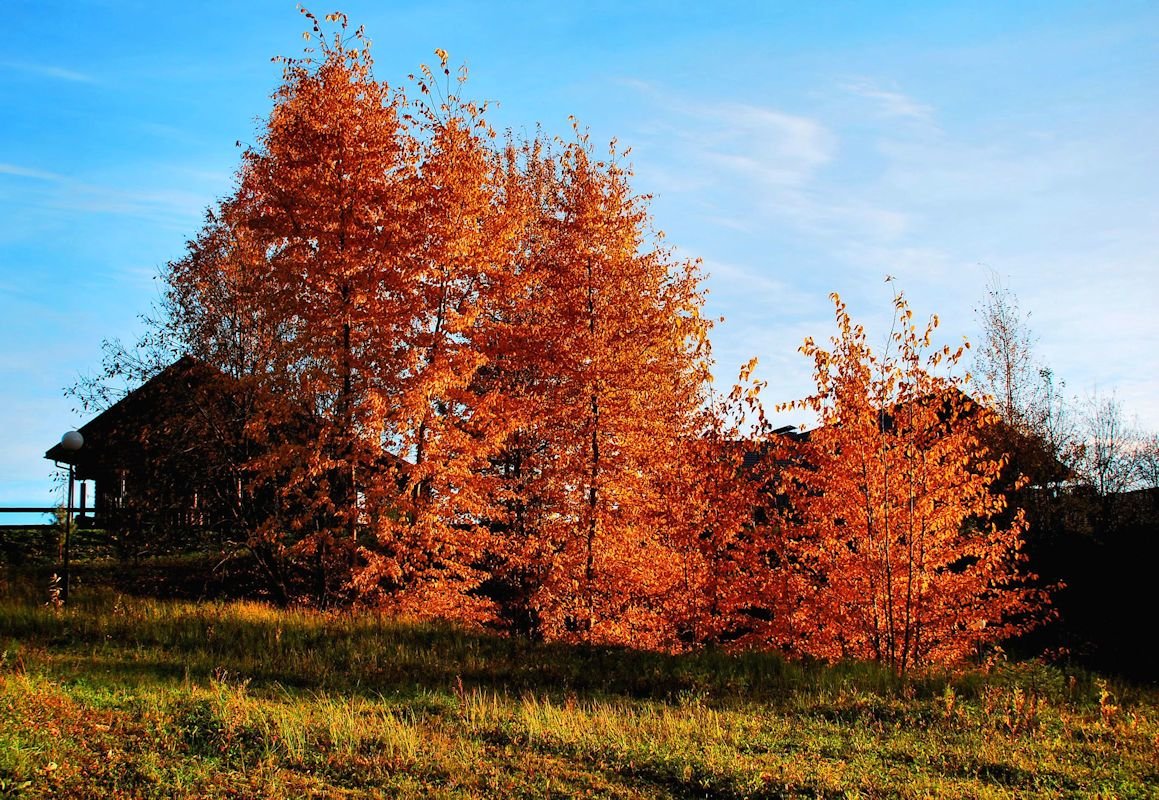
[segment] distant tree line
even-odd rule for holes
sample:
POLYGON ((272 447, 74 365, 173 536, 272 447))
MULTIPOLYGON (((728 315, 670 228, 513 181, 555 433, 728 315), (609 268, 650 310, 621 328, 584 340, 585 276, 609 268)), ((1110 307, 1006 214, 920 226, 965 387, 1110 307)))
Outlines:
POLYGON ((1046 648, 1097 666, 1151 679, 1159 678, 1159 647, 1138 628, 1157 608, 1152 585, 1154 565, 1159 557, 1159 437, 1130 422, 1116 394, 1093 392, 1085 396, 1068 396, 1065 383, 1038 357, 1030 312, 1022 309, 1016 295, 994 278, 977 312, 983 335, 973 363, 974 383, 980 396, 988 396, 1002 424, 993 429, 993 448, 1010 454, 1001 489, 1027 515, 1027 554, 1041 584, 1062 585, 1053 594, 1057 619, 1021 642, 1027 653, 1046 648))

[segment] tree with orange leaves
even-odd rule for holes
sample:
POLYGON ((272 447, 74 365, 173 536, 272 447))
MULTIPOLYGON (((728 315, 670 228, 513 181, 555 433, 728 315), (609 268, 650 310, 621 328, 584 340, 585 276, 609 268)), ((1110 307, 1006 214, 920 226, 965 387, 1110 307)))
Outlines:
POLYGON ((284 445, 266 457, 280 475, 280 490, 288 505, 301 510, 289 520, 299 557, 317 564, 318 592, 324 595, 337 588, 330 576, 351 563, 362 517, 382 517, 393 501, 390 481, 379 478, 383 471, 383 442, 393 434, 397 394, 392 376, 404 371, 406 355, 397 345, 411 320, 412 253, 419 246, 414 197, 417 175, 417 145, 403 118, 406 98, 374 78, 369 46, 359 30, 348 40, 348 22, 342 14, 327 17, 340 28, 328 39, 318 19, 303 11, 314 26, 312 37, 320 51, 303 59, 285 59, 284 83, 274 95, 274 107, 258 147, 246 151, 237 190, 249 212, 239 225, 257 239, 264 257, 261 288, 251 301, 282 320, 277 341, 269 343, 279 356, 275 377, 288 389, 280 410, 310 416, 313 435, 284 445))
POLYGON ((821 422, 804 443, 781 444, 782 490, 790 502, 776 549, 784 579, 779 612, 769 627, 772 638, 791 650, 827 659, 862 658, 877 660, 899 673, 929 664, 947 664, 962 660, 982 646, 1025 630, 1046 601, 1045 594, 1028 586, 1032 576, 1020 573, 1023 520, 1020 513, 1005 528, 996 522, 1005 510, 1005 498, 994 491, 1003 463, 989 455, 983 443, 990 413, 962 392, 963 380, 948 374, 965 349, 933 346, 937 316, 919 331, 905 297, 895 295, 893 328, 883 354, 872 351, 863 327, 854 323, 842 301, 834 294, 838 331, 828 351, 807 338, 800 351, 813 360, 817 393, 786 407, 815 411, 821 422))
POLYGON ((678 646, 671 612, 682 600, 682 552, 676 543, 683 532, 671 510, 685 498, 677 467, 686 467, 702 424, 700 405, 707 375, 707 322, 699 314, 701 299, 695 263, 676 261, 649 232, 645 201, 631 192, 628 174, 614 149, 606 160, 597 160, 583 136, 555 157, 536 141, 522 149, 519 184, 525 209, 521 251, 513 259, 515 291, 504 290, 487 338, 488 365, 479 374, 478 390, 495 391, 510 423, 502 448, 492 459, 495 549, 490 555, 496 589, 507 598, 506 617, 511 625, 553 639, 663 647, 678 646))
POLYGON ((761 647, 761 621, 767 618, 770 599, 781 596, 770 543, 777 526, 776 502, 777 459, 771 456, 769 441, 778 434, 772 431, 765 416, 760 396, 767 383, 752 377, 758 361, 754 358, 741 369, 738 381, 725 396, 713 398, 703 411, 704 426, 692 449, 692 458, 683 464, 688 475, 681 481, 683 500, 673 508, 673 517, 680 522, 672 529, 684 532, 682 543, 685 588, 676 625, 691 642, 761 647))
POLYGON ((505 313, 513 296, 529 304, 519 266, 526 249, 527 216, 531 213, 520 156, 513 142, 497 148, 483 106, 464 100, 452 91, 446 51, 439 50, 441 77, 425 65, 416 83, 425 100, 411 107, 419 157, 414 195, 416 245, 406 256, 410 278, 404 294, 409 322, 395 333, 393 347, 405 358, 400 369, 379 376, 395 388, 393 444, 407 462, 405 491, 394 499, 394 513, 377 519, 372 542, 361 551, 365 563, 354 580, 364 598, 377 596, 404 612, 477 622, 493 620, 498 613, 494 601, 478 590, 489 577, 488 567, 505 545, 493 533, 502 509, 491 467, 518 420, 518 403, 507 395, 504 385, 484 379, 504 353, 505 313))
POLYGON ((345 16, 330 15, 342 29, 329 39, 309 13, 319 54, 289 62, 263 137, 245 156, 238 187, 169 275, 176 337, 215 364, 239 359, 267 402, 247 427, 257 435, 300 420, 309 436, 268 441, 245 466, 255 479, 277 487, 279 499, 256 539, 301 564, 313 564, 320 597, 351 587, 362 599, 410 613, 482 622, 509 619, 518 604, 530 628, 550 637, 667 645, 675 641, 669 611, 681 603, 681 575, 704 573, 682 561, 685 531, 671 512, 689 478, 686 454, 703 426, 700 408, 707 371, 707 341, 695 264, 676 261, 651 238, 644 199, 633 195, 617 154, 598 162, 583 139, 556 155, 540 141, 496 147, 484 110, 452 93, 446 53, 438 50, 441 74, 424 66, 415 102, 375 80, 361 30, 348 38, 345 16))
POLYGON ((285 59, 284 82, 274 94, 274 106, 258 145, 245 151, 235 194, 221 204, 184 259, 169 266, 167 308, 170 331, 181 346, 246 381, 260 400, 246 426, 259 445, 245 466, 254 484, 273 488, 278 499, 254 525, 248 546, 313 574, 312 594, 326 603, 343 590, 359 563, 393 592, 413 580, 419 546, 397 530, 400 519, 415 527, 419 518, 401 469, 421 418, 419 395, 432 402, 430 307, 428 251, 437 251, 440 243, 429 205, 431 194, 458 182, 435 164, 430 177, 419 172, 438 145, 420 138, 436 134, 416 123, 404 94, 374 79, 369 45, 360 29, 350 35, 346 16, 334 13, 325 20, 338 26, 332 37, 323 32, 323 21, 302 10, 314 29, 306 35, 319 48, 301 59, 285 59))

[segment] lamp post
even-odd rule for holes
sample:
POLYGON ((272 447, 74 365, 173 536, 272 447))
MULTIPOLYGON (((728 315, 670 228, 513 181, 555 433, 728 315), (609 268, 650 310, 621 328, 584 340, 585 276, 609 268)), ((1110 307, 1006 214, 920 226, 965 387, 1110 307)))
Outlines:
POLYGON ((61 446, 64 451, 70 453, 66 512, 63 552, 63 583, 61 597, 62 602, 67 603, 70 583, 70 543, 72 524, 72 514, 74 499, 74 487, 75 465, 70 455, 80 449, 84 443, 84 438, 78 431, 70 430, 61 437, 61 446))

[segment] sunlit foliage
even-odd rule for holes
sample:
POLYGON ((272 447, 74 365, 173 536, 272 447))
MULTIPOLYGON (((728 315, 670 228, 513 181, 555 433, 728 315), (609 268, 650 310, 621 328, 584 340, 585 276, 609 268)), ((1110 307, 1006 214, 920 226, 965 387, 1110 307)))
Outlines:
POLYGON ((777 550, 785 580, 774 637, 791 650, 831 659, 847 657, 875 659, 900 672, 932 663, 955 663, 985 643, 999 641, 1024 629, 1029 613, 1039 609, 1045 597, 1028 586, 1029 576, 1021 575, 1023 519, 1018 512, 1004 525, 1005 498, 993 489, 1003 467, 1003 457, 989 455, 981 443, 991 414, 968 397, 952 371, 965 349, 934 345, 937 316, 920 328, 905 298, 895 295, 893 326, 884 351, 877 353, 869 346, 865 329, 853 321, 844 303, 834 294, 838 333, 827 350, 807 338, 800 351, 813 360, 816 393, 789 406, 814 411, 821 423, 806 441, 782 445, 782 485, 790 504, 777 550))

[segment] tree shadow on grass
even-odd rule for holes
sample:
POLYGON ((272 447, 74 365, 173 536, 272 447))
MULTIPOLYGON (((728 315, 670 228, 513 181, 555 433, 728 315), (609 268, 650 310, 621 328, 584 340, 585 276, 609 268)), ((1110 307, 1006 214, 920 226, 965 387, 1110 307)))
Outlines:
POLYGON ((871 664, 852 664, 824 667, 788 661, 776 653, 732 653, 711 649, 676 655, 624 648, 555 644, 502 636, 443 623, 397 621, 374 613, 326 613, 307 610, 280 610, 252 603, 174 603, 97 595, 60 612, 19 600, 0 603, 0 628, 15 646, 43 648, 52 659, 88 660, 102 670, 204 682, 221 673, 242 677, 257 686, 276 685, 306 690, 355 692, 375 695, 476 690, 586 699, 628 698, 729 703, 756 700, 774 703, 802 690, 825 692, 852 685, 863 691, 893 692, 900 684, 892 674, 871 664))

